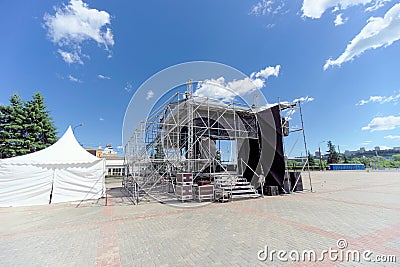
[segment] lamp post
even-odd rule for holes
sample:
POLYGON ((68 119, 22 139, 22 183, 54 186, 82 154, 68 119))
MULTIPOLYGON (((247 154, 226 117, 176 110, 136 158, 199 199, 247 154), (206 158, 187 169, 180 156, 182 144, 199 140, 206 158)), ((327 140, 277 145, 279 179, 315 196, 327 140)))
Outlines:
POLYGON ((73 133, 75 133, 75 129, 78 127, 85 126, 83 125, 85 124, 81 123, 79 124, 75 126, 74 126, 72 130, 73 130, 73 133))
POLYGON ((320 148, 320 145, 325 142, 327 141, 322 141, 318 144, 319 154, 320 167, 320 171, 322 171, 322 156, 320 148))
MULTIPOLYGON (((73 130, 73 134, 75 135, 75 129, 79 127, 84 126, 84 125, 85 124, 81 123, 79 124, 75 126, 74 126, 72 130, 73 130)), ((78 141, 81 146, 83 146, 79 141, 78 141)))

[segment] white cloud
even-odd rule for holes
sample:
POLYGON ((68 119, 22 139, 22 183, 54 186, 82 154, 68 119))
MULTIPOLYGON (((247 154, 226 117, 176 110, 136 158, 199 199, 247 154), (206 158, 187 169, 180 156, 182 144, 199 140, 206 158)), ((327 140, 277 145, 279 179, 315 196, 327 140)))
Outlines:
POLYGON ((374 49, 384 46, 386 47, 391 45, 396 41, 400 39, 400 2, 391 8, 383 17, 372 17, 369 19, 367 24, 361 31, 347 46, 344 52, 335 60, 328 59, 324 66, 324 70, 328 69, 331 66, 337 65, 339 66, 343 63, 352 60, 367 50, 374 49))
POLYGON ((400 139, 400 135, 395 135, 397 136, 393 135, 388 135, 383 138, 388 139, 400 139))
POLYGON ((219 99, 232 100, 235 96, 235 95, 232 91, 227 88, 224 77, 220 77, 217 79, 211 79, 203 81, 198 83, 196 91, 194 93, 195 96, 203 97, 207 97, 215 99, 219 99))
POLYGON ((227 83, 227 88, 231 89, 232 90, 237 94, 242 96, 252 92, 257 89, 259 89, 265 86, 265 80, 260 78, 253 79, 246 77, 246 78, 239 80, 235 80, 227 83))
POLYGON ((228 82, 226 82, 224 77, 219 77, 218 79, 214 79, 206 80, 198 84, 197 90, 194 93, 194 95, 202 97, 208 97, 216 99, 223 99, 228 101, 233 99, 237 94, 242 96, 250 93, 265 86, 265 81, 271 76, 278 77, 280 69, 280 65, 276 65, 275 67, 270 66, 257 72, 253 72, 250 77, 246 77, 240 80, 235 80, 228 82))
POLYGON ((68 78, 70 81, 75 82, 81 83, 82 81, 75 77, 71 75, 69 75, 68 78))
POLYGON ((108 76, 107 76, 99 74, 99 75, 96 76, 100 79, 107 80, 112 79, 108 76))
POLYGON ((305 97, 298 98, 292 101, 292 103, 302 102, 305 103, 309 102, 314 101, 314 98, 312 97, 307 96, 305 97))
POLYGON ((76 51, 69 53, 71 52, 67 52, 60 49, 58 49, 58 52, 62 57, 65 62, 69 64, 76 63, 83 64, 83 62, 80 57, 78 53, 76 51))
MULTIPOLYGON (((306 103, 314 101, 314 99, 313 97, 305 96, 307 97, 302 97, 294 99, 292 102, 280 102, 288 105, 292 103, 297 103, 299 102, 306 103)), ((285 115, 285 120, 291 120, 296 111, 295 109, 288 109, 288 110, 285 115)), ((274 103, 273 105, 275 105, 274 103)))
POLYGON ((400 139, 400 135, 388 135, 383 138, 387 139, 400 139))
POLYGON ((364 141, 364 142, 360 144, 364 145, 368 145, 372 143, 372 141, 370 140, 366 140, 368 141, 364 141))
POLYGON ((285 120, 288 121, 292 120, 293 115, 294 115, 296 110, 294 109, 290 109, 286 112, 285 116, 285 120))
POLYGON ((327 9, 334 8, 334 11, 344 10, 350 7, 358 5, 364 5, 371 4, 375 6, 377 2, 387 2, 384 0, 329 0, 304 0, 302 7, 303 17, 307 17, 311 18, 316 19, 320 18, 327 9))
POLYGON ((285 2, 281 0, 280 1, 272 0, 263 0, 252 6, 250 13, 250 14, 257 15, 263 15, 276 14, 283 13, 283 9, 285 6, 285 2))
POLYGON ((395 129, 400 126, 400 116, 394 116, 390 115, 392 116, 382 117, 377 117, 371 120, 371 122, 366 126, 361 128, 364 131, 368 130, 372 132, 376 131, 391 130, 395 129))
POLYGON ((382 104, 391 102, 398 103, 398 102, 400 99, 400 93, 397 94, 389 96, 370 96, 368 100, 361 100, 355 105, 360 106, 370 103, 378 103, 382 104))
POLYGON ((70 3, 62 8, 55 8, 56 12, 54 16, 46 13, 44 17, 45 25, 47 27, 49 36, 53 42, 60 45, 81 43, 88 40, 93 40, 100 44, 102 44, 106 47, 114 45, 114 42, 111 30, 106 25, 110 24, 110 16, 107 12, 89 8, 88 5, 80 0, 71 0, 70 3))
POLYGON ((208 97, 216 99, 222 99, 228 101, 232 100, 237 95, 245 95, 265 86, 264 80, 258 78, 252 79, 247 77, 240 80, 236 80, 226 83, 224 77, 221 77, 217 79, 206 80, 198 84, 198 88, 194 93, 194 95, 202 97, 208 97))
POLYGON ((261 70, 258 72, 253 72, 250 76, 250 78, 255 78, 253 77, 260 78, 264 78, 266 79, 270 77, 271 76, 275 76, 276 78, 279 74, 280 68, 281 66, 279 65, 274 66, 276 67, 270 66, 266 67, 266 68, 261 70))
MULTIPOLYGON (((92 9, 85 3, 80 0, 70 0, 69 4, 62 7, 55 7, 55 15, 45 14, 44 17, 44 26, 47 30, 48 35, 52 42, 56 44, 60 47, 68 48, 71 51, 65 53, 79 57, 82 42, 92 40, 98 44, 103 45, 107 51, 110 46, 114 46, 114 41, 112 32, 108 25, 110 25, 110 15, 105 11, 100 11, 96 9, 92 9)), ((64 60, 69 63, 78 63, 82 64, 80 60, 70 60, 63 56, 64 60)))
POLYGON ((342 18, 343 13, 341 13, 337 15, 336 18, 334 22, 335 26, 339 26, 345 24, 347 22, 348 18, 342 18))
POLYGON ((365 11, 369 12, 374 11, 384 6, 386 3, 392 1, 390 0, 376 0, 374 4, 365 9, 365 11))
POLYGON ((128 81, 125 85, 124 90, 128 92, 130 92, 131 91, 133 87, 131 83, 129 82, 128 81))
POLYGON ((152 98, 154 96, 154 92, 151 90, 150 89, 147 93, 146 98, 146 100, 148 100, 152 98))
POLYGON ((277 24, 271 23, 268 24, 267 25, 266 23, 265 28, 270 29, 274 28, 276 25, 277 24))
POLYGON ((100 117, 99 120, 100 121, 104 121, 104 118, 100 117))

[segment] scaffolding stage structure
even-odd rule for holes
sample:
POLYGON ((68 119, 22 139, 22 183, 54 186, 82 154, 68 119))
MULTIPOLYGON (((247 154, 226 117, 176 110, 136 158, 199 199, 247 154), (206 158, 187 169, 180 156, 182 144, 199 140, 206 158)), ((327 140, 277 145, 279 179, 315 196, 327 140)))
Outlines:
MULTIPOLYGON (((295 175, 295 187, 286 184, 290 176, 287 166, 288 157, 285 156, 283 137, 289 134, 288 118, 281 115, 284 110, 302 108, 298 103, 280 103, 264 107, 250 106, 237 101, 226 101, 193 95, 192 83, 188 82, 186 93, 177 92, 151 111, 146 121, 141 122, 125 146, 126 175, 123 180, 123 185, 137 204, 149 197, 165 203, 176 203, 194 200, 225 201, 244 198, 257 198, 271 191, 271 187, 277 188, 280 193, 289 193, 294 191, 301 177, 295 175)), ((301 130, 305 138, 303 125, 301 130)))

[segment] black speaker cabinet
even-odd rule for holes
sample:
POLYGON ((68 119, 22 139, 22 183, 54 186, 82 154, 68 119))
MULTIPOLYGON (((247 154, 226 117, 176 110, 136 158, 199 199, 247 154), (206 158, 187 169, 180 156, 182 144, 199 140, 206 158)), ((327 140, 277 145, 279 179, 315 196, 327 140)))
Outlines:
POLYGON ((290 186, 293 192, 294 191, 303 191, 302 177, 300 172, 290 172, 290 186), (296 182, 296 181, 298 178, 297 185, 296 182), (296 185, 296 186, 294 189, 295 183, 296 185))
POLYGON ((278 186, 265 186, 265 195, 270 196, 275 196, 279 195, 279 190, 278 186))

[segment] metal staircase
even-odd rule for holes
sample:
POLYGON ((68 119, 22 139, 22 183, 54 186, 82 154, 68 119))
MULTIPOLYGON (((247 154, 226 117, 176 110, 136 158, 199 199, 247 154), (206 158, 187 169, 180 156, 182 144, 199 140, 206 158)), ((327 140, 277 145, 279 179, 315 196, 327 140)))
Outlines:
POLYGON ((216 192, 216 200, 225 201, 232 199, 240 199, 253 198, 257 198, 261 196, 251 183, 246 180, 248 179, 235 175, 231 175, 225 174, 223 175, 219 175, 214 178, 214 184, 216 192))

